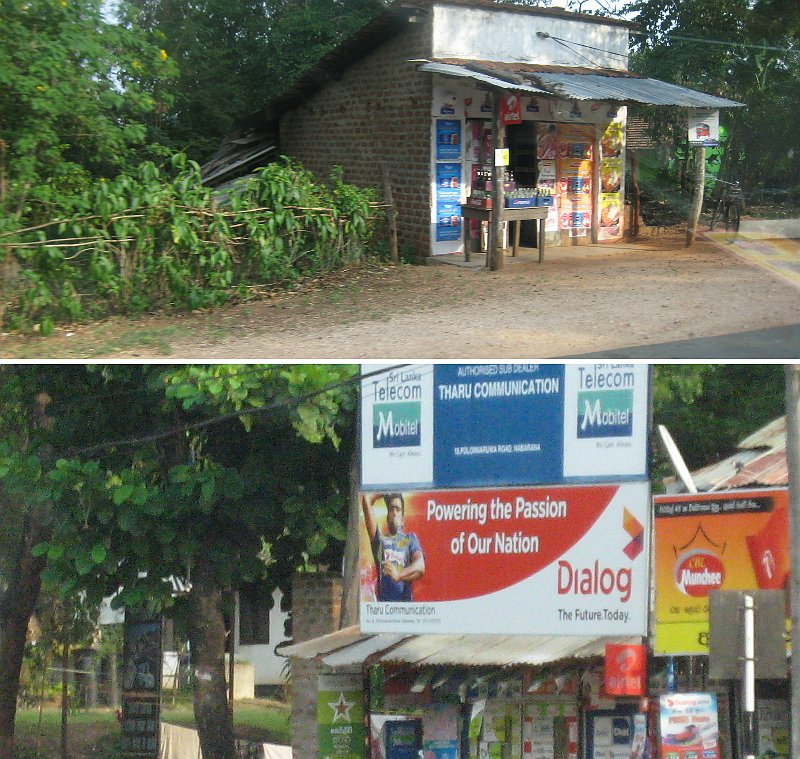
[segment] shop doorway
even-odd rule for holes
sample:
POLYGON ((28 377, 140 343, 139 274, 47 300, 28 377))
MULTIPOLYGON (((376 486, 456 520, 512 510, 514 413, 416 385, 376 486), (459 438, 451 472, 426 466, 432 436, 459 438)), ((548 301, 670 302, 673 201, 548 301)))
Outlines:
MULTIPOLYGON (((520 124, 507 127, 507 139, 510 152, 510 171, 518 187, 537 187, 538 174, 537 167, 537 122, 531 121, 524 121, 520 124)), ((524 247, 536 247, 538 243, 538 221, 533 220, 520 222, 520 245, 524 247)))

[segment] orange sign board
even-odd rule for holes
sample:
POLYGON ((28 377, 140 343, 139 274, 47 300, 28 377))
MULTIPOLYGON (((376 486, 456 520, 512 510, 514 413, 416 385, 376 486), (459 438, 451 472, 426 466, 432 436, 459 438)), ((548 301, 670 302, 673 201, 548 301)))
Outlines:
POLYGON ((788 489, 773 489, 722 491, 712 493, 654 496, 655 530, 655 606, 656 638, 654 648, 656 654, 691 654, 708 652, 709 596, 712 590, 782 589, 787 586, 790 565, 789 542, 788 489))

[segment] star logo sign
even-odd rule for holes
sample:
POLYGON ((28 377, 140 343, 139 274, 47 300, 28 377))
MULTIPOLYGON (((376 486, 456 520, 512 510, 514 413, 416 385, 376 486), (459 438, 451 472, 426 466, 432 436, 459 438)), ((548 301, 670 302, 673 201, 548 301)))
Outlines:
POLYGON ((347 701, 343 692, 340 692, 339 699, 333 702, 328 702, 329 707, 333 710, 333 721, 334 725, 340 719, 345 722, 350 722, 350 709, 356 704, 353 702, 347 701))

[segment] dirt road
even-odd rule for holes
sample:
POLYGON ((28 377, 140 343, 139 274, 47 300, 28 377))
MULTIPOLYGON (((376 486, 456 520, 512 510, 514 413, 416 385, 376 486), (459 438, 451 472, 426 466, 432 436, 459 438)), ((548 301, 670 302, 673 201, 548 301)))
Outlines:
POLYGON ((536 262, 532 251, 509 263, 504 271, 466 270, 450 266, 379 267, 335 274, 322 285, 272 300, 180 317, 108 322, 59 332, 35 343, 6 337, 0 344, 4 357, 236 360, 259 359, 466 358, 557 357, 651 343, 786 325, 800 322, 800 288, 704 239, 687 250, 678 231, 648 238, 633 246, 550 249, 543 265, 536 262))

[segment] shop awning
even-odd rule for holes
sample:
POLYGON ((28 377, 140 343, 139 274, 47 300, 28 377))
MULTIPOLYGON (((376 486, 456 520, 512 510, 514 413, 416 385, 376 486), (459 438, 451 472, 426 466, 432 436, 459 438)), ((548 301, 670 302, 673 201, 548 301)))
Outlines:
POLYGON ((532 92, 568 100, 591 100, 617 103, 716 109, 727 107, 742 107, 743 103, 711 95, 652 78, 646 78, 625 70, 596 70, 580 67, 543 66, 485 61, 461 61, 450 60, 423 62, 417 70, 486 84, 489 79, 492 87, 512 91, 532 92))
POLYGON ((602 636, 597 637, 550 635, 526 636, 435 634, 409 635, 384 633, 374 634, 361 633, 355 626, 322 637, 280 648, 279 653, 284 656, 313 659, 329 666, 342 666, 362 663, 370 656, 372 660, 416 666, 459 665, 466 666, 537 666, 565 660, 587 659, 604 655, 606 643, 641 643, 640 637, 602 636))

